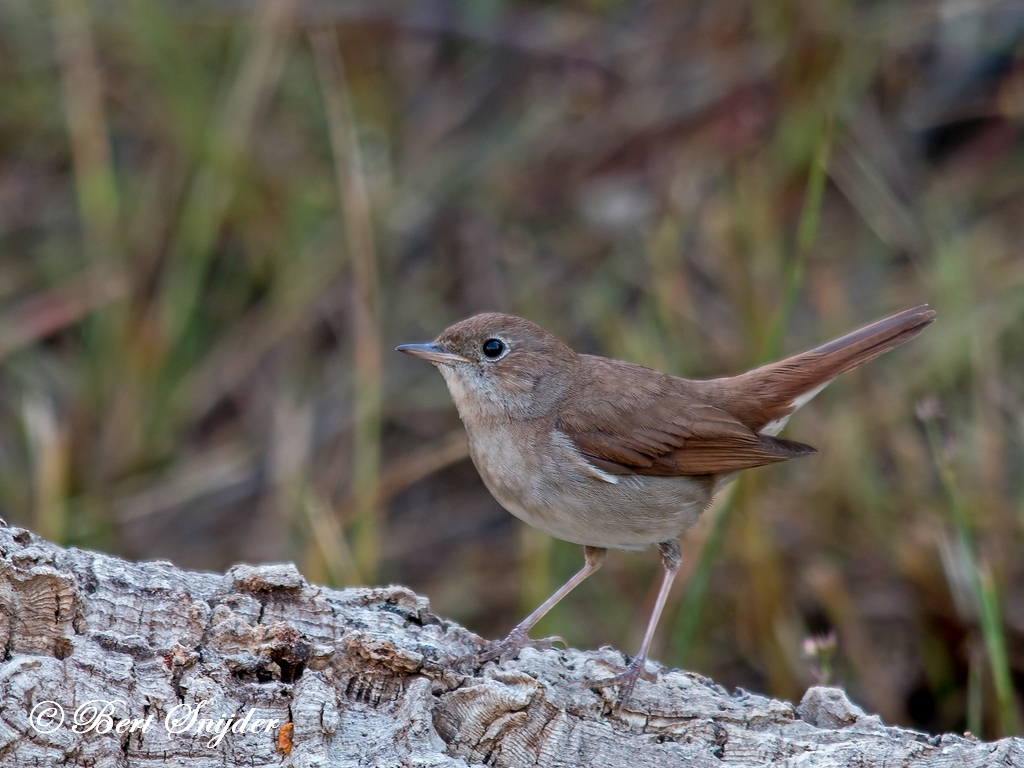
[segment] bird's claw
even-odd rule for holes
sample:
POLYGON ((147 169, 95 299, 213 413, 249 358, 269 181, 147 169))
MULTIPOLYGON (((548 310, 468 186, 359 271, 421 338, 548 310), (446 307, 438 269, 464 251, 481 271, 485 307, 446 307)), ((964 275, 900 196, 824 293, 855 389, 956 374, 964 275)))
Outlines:
POLYGON ((617 698, 617 708, 621 707, 630 697, 638 680, 642 678, 647 682, 657 682, 657 674, 646 670, 646 659, 638 656, 633 658, 627 666, 618 674, 610 678, 594 679, 588 679, 582 683, 586 686, 592 688, 596 687, 601 688, 619 686, 620 688, 617 698))
POLYGON ((556 642, 568 647, 564 639, 557 636, 539 639, 531 639, 524 630, 514 629, 507 637, 499 641, 489 641, 489 649, 468 657, 464 660, 479 666, 487 662, 496 660, 501 663, 515 656, 522 648, 529 647, 544 650, 553 648, 556 642))
POLYGON ((521 649, 527 647, 539 649, 550 649, 554 647, 554 643, 558 642, 567 647, 565 641, 560 636, 538 639, 530 639, 525 631, 514 629, 505 639, 493 642, 491 648, 476 656, 480 663, 495 660, 502 662, 512 657, 521 649))

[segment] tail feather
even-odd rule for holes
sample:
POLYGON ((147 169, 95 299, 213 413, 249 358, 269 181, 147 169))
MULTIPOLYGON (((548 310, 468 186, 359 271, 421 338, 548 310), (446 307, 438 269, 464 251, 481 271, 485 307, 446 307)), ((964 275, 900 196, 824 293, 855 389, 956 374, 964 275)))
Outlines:
POLYGON ((735 399, 739 402, 756 403, 747 414, 734 414, 755 430, 776 435, 791 414, 815 395, 837 376, 856 367, 913 338, 934 320, 935 313, 926 304, 893 315, 866 326, 814 349, 781 361, 763 366, 735 379, 735 386, 744 396, 735 399))

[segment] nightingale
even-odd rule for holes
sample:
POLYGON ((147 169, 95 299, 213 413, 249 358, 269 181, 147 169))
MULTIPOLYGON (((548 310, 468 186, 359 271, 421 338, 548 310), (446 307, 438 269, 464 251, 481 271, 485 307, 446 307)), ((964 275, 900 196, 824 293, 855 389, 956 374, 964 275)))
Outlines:
POLYGON ((534 323, 515 316, 494 313, 478 314, 449 327, 432 342, 400 345, 397 350, 431 362, 441 371, 467 433, 471 458, 489 491, 505 509, 525 522, 557 538, 585 546, 584 567, 500 641, 476 659, 481 662, 511 654, 524 646, 551 647, 551 640, 530 640, 529 630, 575 587, 601 567, 608 549, 635 550, 658 546, 664 573, 640 649, 620 675, 591 682, 601 686, 619 685, 618 705, 626 701, 644 672, 649 649, 680 563, 679 535, 694 524, 717 492, 745 469, 815 454, 813 447, 777 436, 793 413, 840 375, 913 338, 934 319, 934 312, 925 305, 899 312, 814 349, 733 377, 704 380, 680 378, 627 362, 576 352, 534 323))

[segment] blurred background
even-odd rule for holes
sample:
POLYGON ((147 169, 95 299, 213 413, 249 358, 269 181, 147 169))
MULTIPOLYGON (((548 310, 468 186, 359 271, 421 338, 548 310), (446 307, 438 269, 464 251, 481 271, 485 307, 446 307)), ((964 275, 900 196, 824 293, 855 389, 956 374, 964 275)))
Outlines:
MULTIPOLYGON (((218 571, 238 561, 294 560, 310 580, 339 586, 401 582, 430 597, 435 611, 496 639, 582 564, 582 550, 529 529, 498 507, 479 481, 442 379, 432 367, 391 352, 396 343, 431 339, 451 322, 485 309, 529 316, 574 347, 698 378, 726 375, 815 345, 889 312, 930 301, 939 320, 914 342, 838 380, 793 420, 785 435, 818 447, 817 457, 747 472, 682 540, 684 563, 653 656, 732 685, 796 700, 817 679, 845 685, 857 702, 893 723, 993 737, 1020 732, 1024 654, 1024 4, 1020 2, 798 0, 744 1, 508 0, 0 0, 0 514, 57 542, 218 571)), ((583 648, 609 644, 635 653, 655 595, 660 565, 654 552, 617 554, 537 628, 583 648)))

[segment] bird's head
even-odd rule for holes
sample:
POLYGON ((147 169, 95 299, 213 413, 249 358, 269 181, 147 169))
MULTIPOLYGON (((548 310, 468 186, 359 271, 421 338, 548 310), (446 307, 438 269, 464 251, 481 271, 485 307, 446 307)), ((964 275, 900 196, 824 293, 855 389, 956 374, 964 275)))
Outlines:
POLYGON ((441 333, 433 343, 399 345, 396 350, 427 360, 437 366, 444 377, 461 418, 465 421, 526 419, 542 416, 561 398, 571 383, 578 357, 570 348, 532 322, 510 315, 487 313, 474 316, 453 325, 441 333))

